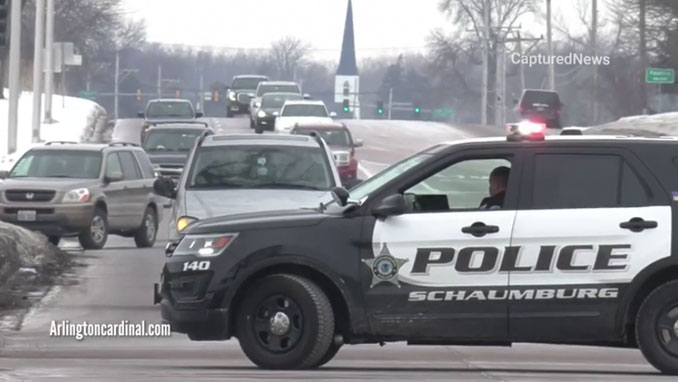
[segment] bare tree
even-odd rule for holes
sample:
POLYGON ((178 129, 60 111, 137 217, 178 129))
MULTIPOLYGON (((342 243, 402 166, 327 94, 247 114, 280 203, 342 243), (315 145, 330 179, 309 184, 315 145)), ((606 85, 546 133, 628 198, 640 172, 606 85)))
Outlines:
POLYGON ((309 55, 311 48, 308 44, 295 37, 288 36, 272 43, 271 50, 271 55, 279 75, 282 79, 296 80, 297 72, 301 63, 309 55))

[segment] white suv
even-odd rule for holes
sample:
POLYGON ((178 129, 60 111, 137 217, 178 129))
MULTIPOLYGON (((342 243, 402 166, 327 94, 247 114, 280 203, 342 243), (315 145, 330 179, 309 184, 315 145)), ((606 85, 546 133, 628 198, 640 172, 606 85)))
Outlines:
POLYGON ((309 100, 298 101, 286 101, 275 121, 275 126, 274 131, 278 133, 289 133, 296 124, 303 123, 333 123, 333 118, 337 116, 335 112, 329 113, 323 101, 309 100))

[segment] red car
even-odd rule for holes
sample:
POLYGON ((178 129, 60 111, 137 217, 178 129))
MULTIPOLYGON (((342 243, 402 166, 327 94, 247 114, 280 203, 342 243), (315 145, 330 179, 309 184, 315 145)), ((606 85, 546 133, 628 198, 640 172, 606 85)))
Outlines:
POLYGON ((353 183, 358 182, 357 175, 358 161, 355 157, 355 148, 363 146, 363 142, 360 139, 354 140, 348 128, 342 123, 324 123, 322 124, 298 124, 291 130, 290 134, 296 134, 309 135, 313 131, 318 132, 332 151, 341 179, 345 186, 353 183))

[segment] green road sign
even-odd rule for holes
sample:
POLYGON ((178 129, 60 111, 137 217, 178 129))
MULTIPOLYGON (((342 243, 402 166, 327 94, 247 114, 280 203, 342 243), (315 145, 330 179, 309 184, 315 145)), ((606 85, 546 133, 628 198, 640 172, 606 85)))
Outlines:
POLYGON ((81 98, 92 100, 95 100, 97 95, 97 93, 96 92, 88 91, 80 91, 78 95, 81 98))
POLYGON ((454 117, 454 113, 452 109, 448 108, 438 108, 433 110, 433 116, 434 120, 450 120, 454 117))
POLYGON ((675 73, 673 69, 651 68, 646 68, 646 82, 653 84, 673 84, 675 81, 675 73))

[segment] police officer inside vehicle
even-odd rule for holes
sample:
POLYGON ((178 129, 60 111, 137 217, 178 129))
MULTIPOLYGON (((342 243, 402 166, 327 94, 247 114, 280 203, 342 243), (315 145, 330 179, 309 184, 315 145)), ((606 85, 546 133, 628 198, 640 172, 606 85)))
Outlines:
POLYGON ((505 196, 505 192, 508 182, 510 170, 507 166, 501 166, 496 168, 490 173, 489 182, 489 192, 490 196, 482 199, 479 209, 501 209, 503 206, 505 196))

